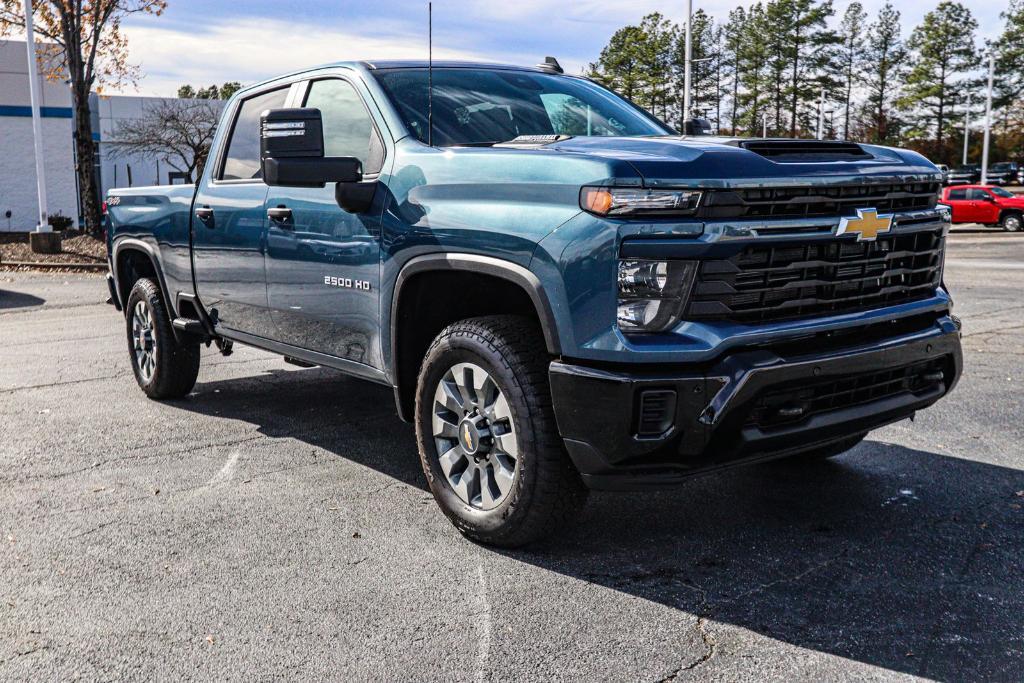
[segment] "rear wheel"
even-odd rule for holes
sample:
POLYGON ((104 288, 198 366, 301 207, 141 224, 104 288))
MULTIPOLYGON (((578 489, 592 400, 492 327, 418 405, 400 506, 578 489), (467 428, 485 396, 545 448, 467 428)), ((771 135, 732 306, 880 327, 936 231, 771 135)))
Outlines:
POLYGON ((152 279, 144 278, 136 282, 128 298, 126 309, 126 327, 130 359, 137 383, 149 397, 156 399, 179 398, 190 392, 197 378, 200 362, 199 344, 179 344, 173 333, 170 318, 158 286, 152 279))
POLYGON ((1011 213, 1006 215, 1002 218, 1001 225, 1004 230, 1011 232, 1020 232, 1024 226, 1022 222, 1022 215, 1017 213, 1011 213))
POLYGON ((522 546, 569 525, 588 494, 565 451, 555 423, 547 377, 548 359, 540 331, 532 320, 516 316, 489 316, 462 321, 449 326, 436 338, 427 353, 418 378, 416 409, 417 438, 423 469, 436 501, 455 526, 466 536, 479 542, 506 547, 522 546))

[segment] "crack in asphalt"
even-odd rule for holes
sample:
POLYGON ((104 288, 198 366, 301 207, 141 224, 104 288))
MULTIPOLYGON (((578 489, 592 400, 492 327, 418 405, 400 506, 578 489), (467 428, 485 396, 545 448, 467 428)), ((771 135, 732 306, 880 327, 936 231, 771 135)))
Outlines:
MULTIPOLYGON (((713 603, 709 598, 706 590, 695 584, 683 581, 676 584, 700 594, 701 604, 695 615, 697 618, 695 628, 705 648, 704 654, 694 660, 674 670, 664 677, 657 679, 657 683, 667 683, 675 680, 683 673, 699 668, 715 657, 717 653, 717 641, 707 625, 713 620, 715 612, 723 606, 769 589, 779 584, 798 581, 817 571, 833 564, 844 558, 847 553, 843 553, 813 565, 795 574, 784 576, 772 581, 760 584, 752 589, 713 603)), ((626 578, 632 579, 636 576, 647 578, 664 576, 666 572, 644 572, 626 578)), ((676 574, 673 570, 668 574, 676 574)))
POLYGON ((64 540, 73 540, 93 533, 109 526, 119 524, 121 520, 113 520, 113 521, 102 523, 83 532, 68 537, 64 540))
POLYGON ((60 381, 36 385, 29 385, 4 389, 0 390, 0 395, 14 393, 28 390, 48 388, 93 382, 108 380, 123 377, 129 373, 122 371, 111 375, 60 381))
POLYGON ((145 460, 193 453, 213 448, 237 445, 265 438, 265 435, 260 434, 243 438, 219 442, 200 444, 180 449, 164 452, 148 453, 139 455, 137 452, 151 447, 147 445, 129 449, 125 454, 97 461, 87 466, 62 472, 16 477, 6 477, 0 476, 0 482, 19 483, 28 481, 45 480, 57 480, 96 469, 102 466, 127 460, 145 460))
POLYGON ((80 337, 62 338, 58 340, 37 340, 9 343, 2 345, 7 349, 24 346, 36 346, 42 343, 51 344, 61 344, 73 342, 87 341, 91 340, 113 338, 120 338, 122 333, 107 333, 109 334, 80 337))
POLYGON ((943 602, 943 608, 936 617, 930 629, 925 652, 916 674, 921 677, 926 677, 926 671, 937 646, 942 630, 942 623, 949 610, 947 609, 948 601, 945 594, 948 589, 960 584, 969 571, 974 561, 986 545, 980 538, 986 532, 982 532, 976 538, 959 569, 952 579, 942 581, 938 587, 937 592, 939 597, 943 602))

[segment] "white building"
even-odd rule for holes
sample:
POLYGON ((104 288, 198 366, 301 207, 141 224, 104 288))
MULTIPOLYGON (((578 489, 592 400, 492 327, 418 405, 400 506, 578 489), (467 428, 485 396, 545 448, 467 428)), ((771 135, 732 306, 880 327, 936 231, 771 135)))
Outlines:
MULTIPOLYGON (((0 231, 31 231, 39 220, 26 47, 24 41, 0 41, 0 231)), ((165 98, 122 96, 101 97, 93 93, 90 97, 92 116, 91 127, 99 168, 99 195, 102 199, 112 187, 173 184, 181 181, 174 169, 164 162, 151 158, 113 154, 119 122, 144 116, 149 108, 165 98)), ((48 210, 50 215, 61 214, 71 217, 77 226, 80 222, 73 130, 73 113, 70 90, 64 82, 49 82, 40 76, 42 99, 40 103, 48 210)), ((227 103, 221 101, 208 101, 210 105, 221 108, 227 103)))
MULTIPOLYGON (((98 156, 100 168, 100 194, 105 197, 108 190, 115 187, 141 186, 174 184, 182 182, 179 173, 167 163, 154 158, 135 155, 127 156, 116 153, 118 127, 121 122, 144 117, 151 108, 167 98, 122 96, 100 97, 94 94, 90 96, 93 118, 93 138, 98 144, 98 156)), ((206 102, 219 109, 226 105, 225 101, 216 100, 206 102)))
MULTIPOLYGON (((34 229, 38 221, 38 202, 26 46, 23 41, 0 41, 0 231, 28 231, 34 229)), ((73 144, 73 123, 70 90, 64 82, 48 82, 41 75, 41 116, 47 201, 50 215, 63 214, 77 221, 79 215, 73 144)))

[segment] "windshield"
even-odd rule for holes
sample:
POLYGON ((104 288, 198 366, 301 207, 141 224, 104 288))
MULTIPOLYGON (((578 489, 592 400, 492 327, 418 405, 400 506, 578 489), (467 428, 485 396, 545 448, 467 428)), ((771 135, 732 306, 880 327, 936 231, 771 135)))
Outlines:
POLYGON ((990 193, 999 197, 1006 198, 1013 198, 1016 196, 1014 194, 1002 188, 989 188, 990 193))
MULTIPOLYGON (((674 132, 622 98, 584 79, 523 71, 468 68, 434 68, 433 73, 433 143, 440 146, 483 145, 504 142, 525 135, 619 136, 645 136, 668 135, 674 132)), ((428 72, 426 68, 380 69, 374 73, 413 134, 423 142, 427 142, 428 72)))
POLYGON ((992 169, 994 171, 1005 171, 1012 170, 1011 164, 1006 162, 999 163, 993 164, 992 169))

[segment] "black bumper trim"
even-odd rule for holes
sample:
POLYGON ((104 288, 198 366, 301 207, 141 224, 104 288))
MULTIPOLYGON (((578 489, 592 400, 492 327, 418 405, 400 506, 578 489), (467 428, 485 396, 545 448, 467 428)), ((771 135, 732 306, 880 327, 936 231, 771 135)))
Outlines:
POLYGON ((912 416, 916 411, 928 407, 952 389, 963 370, 958 326, 950 316, 941 316, 929 329, 865 345, 822 354, 784 357, 766 349, 729 354, 710 366, 634 371, 612 371, 555 360, 549 370, 556 420, 570 455, 585 481, 593 488, 629 489, 668 485, 692 475, 744 463, 774 458, 832 443, 912 416), (839 380, 865 373, 906 367, 936 360, 943 366, 943 381, 920 390, 908 391, 815 414, 795 423, 763 429, 747 421, 760 395, 779 387, 799 387, 832 378, 839 380), (641 390, 672 389, 678 395, 672 427, 658 438, 636 436, 636 397, 641 390))

